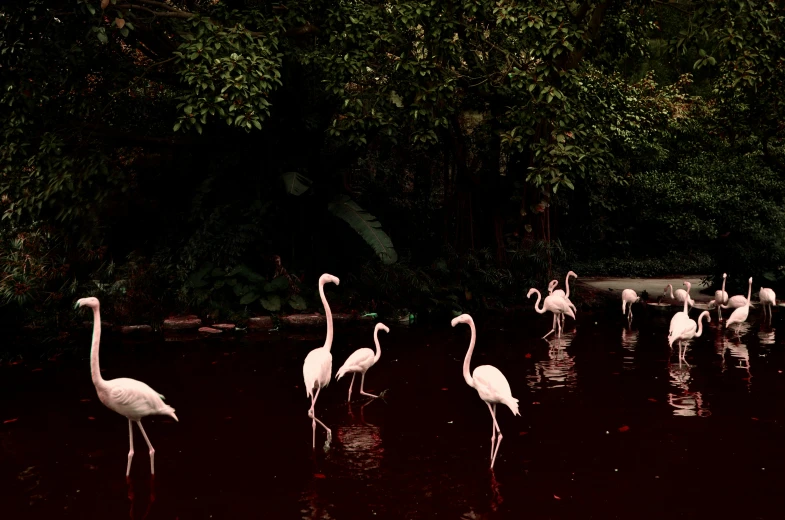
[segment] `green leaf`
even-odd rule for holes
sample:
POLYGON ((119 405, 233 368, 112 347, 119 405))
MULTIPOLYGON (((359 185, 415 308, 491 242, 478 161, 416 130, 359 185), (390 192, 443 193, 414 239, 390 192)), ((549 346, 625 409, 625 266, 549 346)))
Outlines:
POLYGON ((307 177, 297 172, 288 172, 281 175, 281 178, 284 184, 284 188, 287 194, 298 196, 308 190, 312 183, 312 181, 307 177))
POLYGON ((305 310, 307 307, 307 303, 303 297, 299 295, 295 295, 290 298, 288 302, 291 307, 296 310, 305 310))
POLYGON ((255 301, 259 298, 259 295, 255 292, 251 291, 246 294, 241 298, 239 303, 242 305, 247 305, 255 301))
POLYGON ((257 283, 266 281, 265 277, 262 276, 252 270, 244 264, 241 264, 233 269, 233 270, 225 276, 229 277, 233 277, 239 274, 251 282, 257 283))
POLYGON ((339 195, 328 205, 328 209, 332 214, 348 223, 373 249, 385 264, 392 264, 396 262, 398 257, 390 238, 381 228, 381 223, 372 215, 361 208, 349 197, 345 195, 339 195))
POLYGON ((289 288, 289 282, 288 278, 283 276, 275 277, 270 283, 265 284, 264 291, 267 292, 276 292, 285 290, 289 288))
POLYGON ((260 302, 265 309, 271 312, 276 312, 280 310, 281 306, 281 299, 277 294, 273 294, 266 297, 261 298, 260 302))

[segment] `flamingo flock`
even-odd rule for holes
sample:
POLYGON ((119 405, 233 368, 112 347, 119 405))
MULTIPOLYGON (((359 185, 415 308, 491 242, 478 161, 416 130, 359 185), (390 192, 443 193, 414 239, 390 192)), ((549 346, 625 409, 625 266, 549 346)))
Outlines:
MULTIPOLYGON (((133 423, 136 423, 149 449, 151 475, 155 475, 154 458, 155 451, 141 423, 142 418, 151 415, 166 415, 179 422, 174 408, 164 402, 164 397, 145 383, 127 378, 104 380, 101 375, 99 352, 101 332, 100 306, 97 298, 90 297, 77 300, 76 307, 87 307, 92 310, 94 322, 90 358, 91 376, 99 399, 106 407, 129 419, 129 448, 126 471, 128 478, 134 453, 133 440, 133 423)), ((482 365, 470 370, 472 356, 476 341, 476 327, 470 314, 461 314, 450 321, 453 327, 463 323, 468 325, 471 333, 469 345, 463 364, 463 376, 467 384, 475 390, 488 407, 492 418, 490 468, 493 468, 503 436, 497 421, 497 405, 501 404, 509 408, 513 415, 520 416, 518 399, 514 398, 508 381, 500 370, 490 365, 482 365)), ((303 363, 303 378, 307 398, 311 401, 307 414, 312 424, 312 448, 316 446, 316 425, 322 426, 326 433, 325 449, 329 447, 333 432, 316 415, 316 403, 321 391, 330 384, 332 376, 332 360, 331 348, 334 336, 332 315, 323 287, 329 283, 340 285, 340 279, 325 272, 319 279, 318 289, 325 311, 327 330, 324 345, 309 352, 303 363)), ((683 303, 683 309, 671 318, 667 341, 672 351, 674 342, 678 344, 680 362, 685 359, 687 347, 684 343, 703 334, 703 318, 711 323, 710 311, 703 311, 696 321, 690 318, 688 312, 695 302, 690 296, 690 283, 685 281, 686 290, 679 289, 674 292, 671 283, 666 287, 663 296, 669 293, 672 299, 683 303)), ((566 316, 576 319, 577 308, 570 300, 569 278, 578 276, 571 270, 565 278, 566 292, 557 288, 558 280, 552 280, 548 285, 549 294, 542 301, 542 295, 536 287, 529 290, 527 298, 536 293, 535 311, 540 314, 553 313, 552 328, 542 339, 556 332, 560 338, 566 316)), ((376 323, 374 331, 375 350, 362 347, 351 354, 336 373, 337 381, 351 372, 352 380, 349 385, 348 398, 350 403, 355 375, 361 374, 360 394, 371 399, 380 397, 365 391, 364 382, 366 372, 380 360, 381 350, 378 334, 381 330, 389 333, 390 329, 382 323, 376 323)), ((751 304, 752 278, 749 278, 748 294, 729 297, 724 289, 727 274, 723 274, 723 285, 710 304, 717 307, 718 319, 722 323, 721 309, 735 309, 725 323, 727 329, 738 323, 736 334, 740 333, 740 326, 748 317, 751 304)), ((633 289, 625 289, 622 293, 622 313, 632 321, 632 306, 641 299, 633 289)), ((760 301, 770 320, 776 296, 773 290, 761 287, 759 293, 760 301)))

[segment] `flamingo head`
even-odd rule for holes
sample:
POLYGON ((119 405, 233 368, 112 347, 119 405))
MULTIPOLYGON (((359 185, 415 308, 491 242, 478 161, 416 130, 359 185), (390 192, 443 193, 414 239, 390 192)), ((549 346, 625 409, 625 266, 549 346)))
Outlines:
POLYGON ((751 285, 752 281, 752 277, 750 277, 748 281, 748 283, 750 283, 751 285))
POLYGON ((567 275, 568 277, 571 276, 575 278, 578 278, 578 276, 575 272, 571 271, 569 271, 567 275))
POLYGON ((723 273, 723 279, 726 279, 727 277, 727 273, 723 273))
POLYGON ((389 328, 385 325, 382 323, 377 323, 375 327, 375 332, 378 332, 379 330, 383 330, 388 333, 389 333, 389 328))
POLYGON ((687 292, 689 293, 691 289, 691 282, 685 280, 683 283, 687 288, 687 292))
POLYGON ((552 293, 555 288, 558 284, 558 280, 553 280, 549 283, 548 288, 549 293, 552 293))
POLYGON ((75 306, 76 309, 81 308, 79 307, 87 306, 93 309, 99 309, 99 302, 97 298, 93 297, 86 297, 88 298, 83 298, 76 301, 75 306))
POLYGON ((335 283, 333 284, 338 285, 340 284, 340 280, 336 277, 332 275, 325 273, 319 278, 319 283, 320 285, 324 285, 327 283, 335 283))
POLYGON ((473 320, 469 314, 461 314, 453 319, 451 322, 452 327, 454 327, 458 324, 463 323, 468 323, 466 324, 472 323, 473 320))

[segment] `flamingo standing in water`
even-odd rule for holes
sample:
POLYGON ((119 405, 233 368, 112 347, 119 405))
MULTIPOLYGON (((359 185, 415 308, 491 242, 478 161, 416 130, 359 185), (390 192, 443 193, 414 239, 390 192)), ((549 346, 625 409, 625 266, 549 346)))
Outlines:
POLYGON ((728 294, 725 290, 725 286, 727 278, 727 273, 723 273, 723 280, 722 289, 715 291, 715 299, 709 302, 709 306, 713 305, 717 306, 718 320, 721 323, 723 320, 721 312, 721 305, 724 305, 728 303, 728 294))
POLYGON ((314 409, 320 390, 328 385, 331 379, 332 361, 331 348, 333 337, 333 324, 331 311, 325 296, 324 287, 325 283, 333 283, 338 286, 340 281, 337 277, 324 273, 319 280, 319 292, 324 307, 327 324, 327 333, 324 345, 311 351, 306 357, 303 367, 303 377, 307 396, 311 398, 311 406, 308 412, 308 417, 312 419, 313 441, 313 448, 315 448, 315 434, 317 421, 327 432, 327 445, 331 442, 332 437, 331 430, 321 421, 315 415, 314 409))
POLYGON ((389 328, 382 323, 377 323, 374 332, 374 340, 376 347, 376 352, 368 348, 361 348, 352 353, 337 373, 336 380, 340 380, 342 376, 348 373, 352 373, 352 380, 349 388, 348 401, 351 402, 351 393, 354 380, 356 373, 361 373, 361 394, 369 397, 376 398, 380 396, 364 392, 364 378, 367 370, 375 364, 380 359, 381 349, 378 337, 379 330, 383 330, 389 334, 389 328))
POLYGON ((701 337, 703 330, 702 318, 706 317, 708 322, 711 322, 709 311, 703 311, 700 315, 697 322, 687 317, 678 321, 678 326, 669 337, 669 344, 672 350, 672 343, 678 339, 679 345, 679 359, 686 361, 686 346, 682 349, 682 342, 687 341, 695 337, 701 337))
MULTIPOLYGON (((737 323, 739 324, 737 330, 737 335, 739 335, 741 323, 747 319, 751 302, 751 297, 752 277, 750 277, 748 283, 748 293, 745 305, 737 307, 733 312, 726 322, 726 327, 730 328, 732 324, 737 323)), ((729 304, 732 299, 738 297, 735 296, 729 300, 729 304)))
POLYGON ((155 451, 141 423, 143 417, 151 415, 167 415, 179 422, 174 408, 164 403, 164 396, 158 393, 145 383, 130 378, 120 378, 106 381, 102 378, 99 362, 99 351, 101 331, 101 324, 99 302, 96 297, 80 298, 76 303, 76 308, 87 306, 91 308, 93 312, 94 321, 90 360, 92 381, 95 387, 100 401, 110 409, 128 418, 129 430, 129 442, 130 446, 128 455, 126 477, 130 475, 131 464, 134 453, 132 423, 136 422, 149 448, 151 475, 154 475, 154 457, 155 451))
POLYGON ((622 293, 622 308, 623 314, 627 314, 630 321, 633 317, 632 310, 632 304, 640 300, 640 298, 634 290, 630 289, 625 289, 622 293), (630 305, 626 311, 625 309, 626 305, 630 305))
POLYGON ((682 302, 686 301, 690 307, 694 306, 694 300, 690 298, 689 294, 690 288, 690 282, 684 282, 684 284, 688 286, 688 290, 681 289, 677 289, 674 297, 674 293, 672 284, 668 284, 664 290, 663 295, 667 295, 670 289, 670 298, 682 302))
POLYGON ((769 321, 772 317, 772 310, 776 303, 776 295, 774 291, 769 288, 765 288, 761 287, 759 293, 759 300, 763 307, 764 311, 764 319, 766 315, 766 310, 768 306, 768 311, 769 321))
MULTIPOLYGON (((569 281, 570 275, 576 278, 579 276, 571 270, 567 274, 565 279, 566 293, 560 289, 554 289, 558 284, 558 280, 552 280, 549 285, 549 294, 555 296, 559 296, 565 299, 573 311, 573 313, 578 312, 576 308, 569 298, 570 292, 569 281)), ((561 314, 562 328, 564 324, 564 314, 561 314)), ((554 314, 554 320, 556 317, 554 314)), ((554 326, 555 329, 555 323, 554 326)))
POLYGON ((491 445, 491 461, 490 468, 493 468, 496 456, 503 437, 496 419, 496 405, 500 403, 508 406, 514 415, 519 415, 518 399, 512 397, 509 384, 502 372, 490 365, 484 365, 477 367, 472 375, 470 368, 471 359, 476 340, 476 331, 474 323, 470 315, 462 314, 452 320, 451 324, 454 328, 458 323, 467 323, 471 330, 471 336, 470 345, 464 360, 463 369, 463 376, 469 386, 476 389, 481 399, 487 404, 493 419, 491 445))
MULTIPOLYGON (((729 298, 726 304, 721 306, 724 309, 737 309, 748 305, 752 308, 752 304, 750 300, 742 294, 743 295, 735 295, 729 298)), ((750 287, 751 290, 751 284, 750 287)))
POLYGON ((537 293, 537 300, 535 303, 535 312, 542 314, 546 312, 552 312, 554 315, 554 319, 555 323, 551 331, 541 338, 544 339, 551 334, 556 331, 558 325, 558 337, 560 337, 562 328, 561 322, 558 318, 560 314, 565 314, 575 319, 575 316, 567 301, 560 297, 551 295, 545 298, 542 307, 538 308, 541 298, 540 291, 532 287, 527 294, 528 299, 533 293, 537 293))

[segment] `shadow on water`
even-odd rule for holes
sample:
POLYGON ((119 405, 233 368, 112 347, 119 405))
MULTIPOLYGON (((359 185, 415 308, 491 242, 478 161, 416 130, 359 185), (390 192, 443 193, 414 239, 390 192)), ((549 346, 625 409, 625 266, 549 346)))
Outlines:
MULTIPOLYGON (((156 478, 151 482, 146 449, 137 449, 129 483, 124 478, 127 450, 127 421, 99 403, 89 376, 89 333, 73 346, 0 363, 0 496, 4 518, 46 519, 57 518, 207 519, 211 518, 398 519, 458 518, 466 520, 508 518, 780 518, 785 477, 785 344, 775 333, 779 317, 769 326, 755 312, 737 333, 713 322, 689 346, 685 362, 670 354, 666 338, 671 309, 641 305, 631 323, 616 314, 582 312, 560 338, 539 339, 551 326, 550 316, 527 315, 511 324, 478 319, 478 338, 471 368, 491 363, 504 373, 520 406, 521 418, 499 406, 498 421, 504 438, 492 473, 488 466, 490 416, 485 405, 461 377, 468 340, 468 330, 392 328, 382 341, 382 360, 367 373, 365 387, 371 393, 386 391, 383 399, 358 398, 347 404, 348 380, 334 381, 320 394, 316 413, 333 431, 333 443, 323 451, 324 431, 318 430, 317 450, 312 451, 308 402, 302 384, 302 363, 308 351, 322 344, 322 333, 279 334, 142 342, 108 336, 103 343, 101 364, 106 378, 132 377, 152 385, 178 410, 179 424, 165 417, 145 417, 144 426, 156 450, 156 478)), ((335 370, 355 348, 372 346, 372 328, 344 330, 337 324, 333 351, 335 370)))

